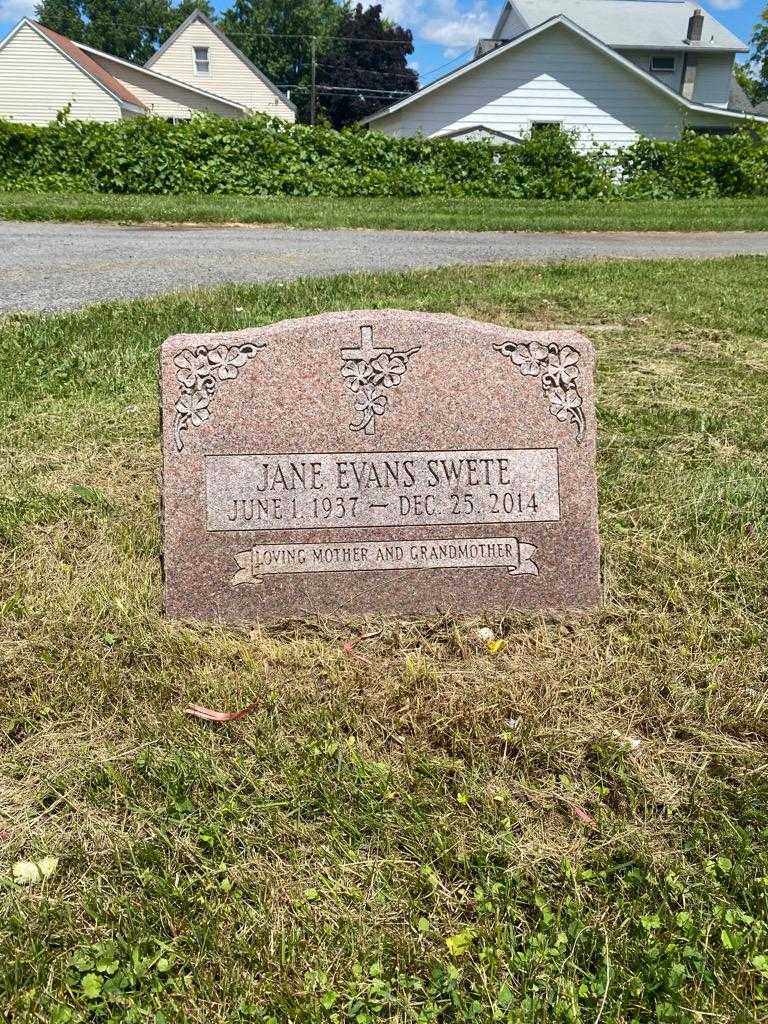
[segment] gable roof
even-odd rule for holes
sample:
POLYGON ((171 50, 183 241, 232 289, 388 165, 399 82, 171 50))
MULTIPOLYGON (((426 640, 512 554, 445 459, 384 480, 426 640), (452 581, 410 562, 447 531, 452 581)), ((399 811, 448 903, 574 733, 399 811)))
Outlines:
POLYGON ((562 27, 578 36, 591 46, 624 68, 628 72, 637 76, 649 86, 660 91, 673 101, 690 110, 723 116, 734 119, 748 119, 753 115, 690 101, 620 54, 564 15, 559 15, 551 18, 459 68, 450 72, 409 96, 373 114, 361 119, 360 123, 367 124, 397 111, 419 100, 481 66, 495 60, 524 43, 558 26, 562 27))
POLYGON ((488 140, 495 140, 491 144, 501 144, 512 143, 517 144, 522 141, 519 137, 509 134, 496 128, 492 128, 482 124, 476 124, 448 131, 442 132, 434 138, 461 140, 465 136, 477 134, 488 140))
POLYGON ((701 40, 694 43, 686 43, 688 21, 698 6, 684 0, 511 0, 507 0, 494 32, 496 38, 500 37, 508 13, 513 7, 528 29, 561 13, 610 46, 627 48, 721 50, 732 52, 748 52, 749 47, 701 7, 704 20, 701 40))
POLYGON ((101 67, 72 40, 51 30, 30 18, 21 19, 0 44, 5 45, 24 26, 29 27, 52 45, 122 106, 126 106, 138 112, 145 112, 147 108, 135 95, 101 67))
POLYGON ((194 10, 166 41, 149 59, 144 66, 148 69, 161 57, 195 21, 199 21, 207 27, 269 90, 293 111, 297 112, 296 105, 246 56, 201 10, 194 10))
MULTIPOLYGON (((172 85, 186 91, 191 92, 229 106, 242 112, 246 112, 246 107, 242 104, 206 90, 201 89, 197 86, 152 70, 144 66, 137 65, 108 53, 83 44, 78 44, 78 48, 83 51, 86 55, 91 54, 98 58, 100 57, 146 76, 152 79, 156 79, 172 85)), ((93 61, 108 77, 113 77, 100 66, 97 61, 93 61)))

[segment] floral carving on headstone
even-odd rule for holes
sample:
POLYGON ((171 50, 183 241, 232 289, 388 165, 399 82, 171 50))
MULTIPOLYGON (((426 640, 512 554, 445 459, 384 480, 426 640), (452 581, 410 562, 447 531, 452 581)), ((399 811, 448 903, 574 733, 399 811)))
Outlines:
POLYGON ((549 404, 549 410, 559 421, 572 423, 576 428, 576 441, 582 443, 586 430, 586 421, 582 399, 577 387, 580 353, 571 346, 552 342, 547 345, 534 341, 529 344, 506 342, 494 345, 494 349, 510 359, 523 376, 539 377, 543 393, 549 404))
POLYGON ((350 424, 350 429, 370 435, 374 433, 376 418, 383 415, 388 403, 387 390, 399 386, 407 369, 410 357, 420 350, 420 346, 402 351, 395 351, 390 347, 375 347, 373 343, 373 328, 364 325, 361 329, 361 342, 359 347, 342 349, 342 373, 347 387, 356 397, 354 408, 359 415, 359 420, 350 424))
POLYGON ((212 348, 202 345, 183 350, 174 357, 174 364, 177 369, 176 378, 181 387, 181 395, 175 403, 174 436, 177 451, 182 452, 184 445, 183 432, 191 427, 198 427, 209 418, 212 403, 221 382, 237 379, 241 367, 261 349, 266 348, 266 341, 229 346, 222 344, 212 348))

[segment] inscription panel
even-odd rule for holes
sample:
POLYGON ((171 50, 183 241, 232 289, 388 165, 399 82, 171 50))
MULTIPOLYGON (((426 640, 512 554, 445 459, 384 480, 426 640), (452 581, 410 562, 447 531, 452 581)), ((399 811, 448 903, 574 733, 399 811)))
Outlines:
POLYGON ((560 515, 558 456, 555 448, 452 451, 343 453, 212 455, 205 457, 208 531, 310 530, 404 526, 456 526, 559 521, 560 515))
POLYGON ((432 569, 485 568, 503 569, 511 575, 538 575, 538 567, 534 560, 537 548, 514 537, 494 538, 459 538, 443 541, 408 540, 352 543, 280 544, 254 545, 251 549, 235 554, 238 570, 232 579, 232 585, 261 585, 264 575, 289 575, 307 573, 401 571, 432 569))

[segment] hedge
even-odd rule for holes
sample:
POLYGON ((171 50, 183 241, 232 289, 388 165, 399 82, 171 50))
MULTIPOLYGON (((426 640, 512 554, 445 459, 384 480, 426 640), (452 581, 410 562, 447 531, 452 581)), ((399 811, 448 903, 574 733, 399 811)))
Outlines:
POLYGON ((572 136, 556 129, 541 131, 517 145, 494 147, 486 142, 466 143, 444 139, 394 138, 356 128, 339 132, 329 128, 289 124, 260 115, 237 121, 201 115, 174 125, 158 118, 144 117, 106 124, 77 121, 63 116, 43 128, 0 120, 0 189, 145 194, 214 194, 332 196, 416 196, 433 195, 526 198, 587 198, 618 196, 630 198, 743 197, 768 195, 768 128, 753 125, 727 137, 684 133, 680 141, 666 142, 643 139, 613 155, 603 148, 579 153, 572 136))

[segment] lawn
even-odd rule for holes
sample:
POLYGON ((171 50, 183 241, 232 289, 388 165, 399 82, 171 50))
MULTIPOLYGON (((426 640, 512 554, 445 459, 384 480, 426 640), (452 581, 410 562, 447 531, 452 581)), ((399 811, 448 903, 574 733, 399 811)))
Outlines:
POLYGON ((438 230, 615 231, 768 230, 768 198, 748 199, 708 199, 629 201, 525 200, 433 197, 417 198, 352 198, 212 196, 67 195, 0 193, 0 220, 105 221, 127 223, 276 223, 305 228, 348 228, 438 230))
POLYGON ((305 281, 103 306, 63 316, 13 315, 0 322, 0 679, 0 1004, 8 1022, 398 1022, 717 1022, 739 1024, 768 1018, 768 349, 764 259, 705 262, 514 265, 305 281), (370 305, 439 310, 527 328, 577 325, 596 342, 604 607, 589 617, 508 615, 485 622, 508 644, 494 654, 476 637, 477 623, 439 617, 422 621, 296 622, 248 630, 166 623, 160 616, 156 360, 159 343, 170 332, 224 330, 328 310, 370 305), (189 701, 231 710, 256 702, 253 714, 218 727, 183 716, 189 701), (57 856, 58 869, 42 883, 21 887, 11 879, 15 861, 57 856))

